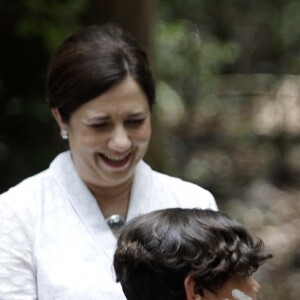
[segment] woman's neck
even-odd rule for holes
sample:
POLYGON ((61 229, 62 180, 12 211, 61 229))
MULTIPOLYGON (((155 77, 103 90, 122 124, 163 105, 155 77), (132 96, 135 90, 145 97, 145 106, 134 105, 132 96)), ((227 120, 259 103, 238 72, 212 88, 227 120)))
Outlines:
POLYGON ((96 199, 100 208, 105 219, 114 214, 118 214, 125 218, 127 214, 129 204, 130 192, 132 183, 132 179, 120 185, 112 187, 103 187, 92 185, 88 185, 90 190, 96 199))

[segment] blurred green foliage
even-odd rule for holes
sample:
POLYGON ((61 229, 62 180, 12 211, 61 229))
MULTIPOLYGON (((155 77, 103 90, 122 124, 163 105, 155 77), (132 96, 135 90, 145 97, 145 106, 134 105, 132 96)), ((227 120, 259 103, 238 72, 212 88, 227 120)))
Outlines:
POLYGON ((253 232, 263 238, 267 246, 274 255, 273 260, 260 270, 257 275, 263 287, 260 299, 299 299, 300 294, 299 283, 300 254, 299 250, 300 178, 300 82, 299 72, 300 68, 299 54, 300 38, 299 20, 300 6, 299 1, 254 1, 238 0, 210 1, 206 0, 188 1, 171 1, 162 0, 154 32, 156 51, 155 67, 158 75, 158 104, 156 108, 167 132, 166 136, 171 167, 167 172, 204 186, 212 191, 217 200, 219 207, 244 223, 253 232))
POLYGON ((0 6, 0 41, 1 45, 0 50, 0 114, 0 159, 1 179, 0 190, 3 191, 28 176, 40 171, 47 166, 57 151, 54 141, 54 130, 52 117, 45 101, 45 83, 47 66, 52 53, 65 37, 82 25, 80 17, 84 11, 87 2, 83 0, 61 1, 57 0, 45 1, 37 0, 15 1, 2 0, 0 6))
POLYGON ((235 197, 257 178, 262 177, 281 186, 294 187, 299 185, 300 180, 295 179, 300 174, 300 170, 290 167, 288 155, 291 145, 297 146, 299 134, 297 122, 298 91, 294 92, 297 82, 285 75, 299 73, 298 45, 300 41, 300 33, 297 26, 297 12, 300 12, 300 7, 297 1, 215 1, 186 1, 183 6, 182 1, 170 1, 161 0, 153 35, 155 47, 155 69, 158 81, 158 114, 167 129, 171 164, 171 168, 168 172, 193 181, 210 189, 221 201, 235 197), (272 121, 268 120, 268 111, 275 113, 278 117, 271 117, 272 121), (278 97, 291 99, 278 101, 278 97), (288 117, 292 110, 294 117, 288 117))
POLYGON ((80 21, 83 13, 87 7, 87 2, 83 0, 64 1, 54 0, 45 2, 41 0, 27 0, 23 2, 22 15, 16 21, 14 32, 16 36, 20 38, 35 37, 41 39, 46 49, 51 53, 58 47, 65 38, 67 36, 82 26, 80 21))
POLYGON ((180 91, 184 100, 188 105, 196 102, 214 91, 217 78, 224 66, 234 63, 237 59, 240 53, 238 44, 230 42, 223 42, 217 39, 212 36, 202 35, 198 26, 187 20, 177 20, 166 22, 162 20, 156 23, 154 35, 156 47, 156 58, 155 60, 157 72, 162 80, 166 81, 180 91))

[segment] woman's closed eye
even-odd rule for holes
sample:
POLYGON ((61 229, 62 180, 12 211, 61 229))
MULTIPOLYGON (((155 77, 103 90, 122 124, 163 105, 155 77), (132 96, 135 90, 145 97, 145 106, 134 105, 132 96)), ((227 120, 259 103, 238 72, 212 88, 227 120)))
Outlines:
POLYGON ((96 123, 89 125, 92 127, 96 129, 104 129, 108 128, 111 124, 110 122, 98 122, 100 123, 96 123))
POLYGON ((135 118, 133 119, 129 119, 125 121, 125 125, 129 126, 130 127, 135 127, 133 128, 141 126, 144 123, 145 119, 146 118, 141 118, 135 119, 135 118))

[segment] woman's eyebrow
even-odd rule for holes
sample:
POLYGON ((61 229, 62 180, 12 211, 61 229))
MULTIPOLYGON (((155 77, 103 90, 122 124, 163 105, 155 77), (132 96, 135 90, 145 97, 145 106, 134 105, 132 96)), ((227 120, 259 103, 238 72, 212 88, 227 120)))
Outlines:
POLYGON ((94 117, 90 117, 86 118, 86 122, 91 123, 101 122, 108 121, 111 119, 109 116, 92 116, 94 117))
POLYGON ((128 117, 142 117, 146 115, 147 115, 148 111, 146 110, 140 110, 142 111, 133 112, 128 114, 128 117))

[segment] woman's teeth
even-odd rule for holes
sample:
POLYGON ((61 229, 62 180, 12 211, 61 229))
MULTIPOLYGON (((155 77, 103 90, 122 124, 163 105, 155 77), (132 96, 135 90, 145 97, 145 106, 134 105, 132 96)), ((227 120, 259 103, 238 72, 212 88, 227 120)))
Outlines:
POLYGON ((100 155, 105 163, 110 166, 114 168, 120 168, 126 166, 129 161, 130 157, 130 153, 126 153, 128 154, 121 156, 123 157, 118 156, 118 157, 116 156, 101 154, 100 155))
POLYGON ((114 162, 118 162, 123 160, 127 158, 129 154, 125 154, 127 155, 120 157, 116 157, 104 155, 105 158, 114 162))

